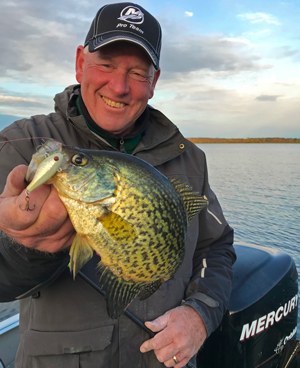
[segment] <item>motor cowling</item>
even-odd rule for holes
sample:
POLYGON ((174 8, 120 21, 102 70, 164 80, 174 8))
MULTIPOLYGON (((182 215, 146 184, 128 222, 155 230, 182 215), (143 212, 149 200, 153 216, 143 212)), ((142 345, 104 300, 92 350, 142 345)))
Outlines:
POLYGON ((298 275, 294 261, 289 255, 270 248, 240 245, 235 245, 237 260, 233 267, 233 287, 227 314, 224 317, 220 326, 206 341, 198 354, 197 362, 199 368, 279 368, 285 346, 290 341, 296 339, 298 312, 298 275))

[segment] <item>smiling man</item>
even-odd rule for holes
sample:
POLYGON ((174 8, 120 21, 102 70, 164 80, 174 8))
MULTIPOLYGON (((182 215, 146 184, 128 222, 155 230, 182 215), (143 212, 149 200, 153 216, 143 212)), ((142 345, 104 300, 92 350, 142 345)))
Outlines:
MULTIPOLYGON (((76 58, 76 77, 79 84, 67 87, 63 92, 55 96, 55 111, 47 115, 38 115, 15 122, 1 132, 1 140, 8 142, 0 146, 1 189, 0 206, 0 303, 20 299, 20 322, 21 342, 15 363, 16 368, 64 367, 101 368, 159 368, 164 366, 180 368, 195 363, 195 356, 205 340, 219 325, 225 312, 231 291, 232 265, 235 259, 233 247, 233 231, 225 220, 219 203, 208 182, 207 167, 204 153, 184 137, 173 123, 159 111, 148 105, 160 75, 161 28, 156 19, 139 5, 127 3, 105 5, 97 13, 92 23, 84 44, 78 47, 76 58), (109 319, 105 300, 79 277, 74 282, 68 270, 69 257, 68 250, 76 234, 67 213, 54 188, 49 185, 41 186, 31 193, 31 202, 36 205, 32 211, 23 211, 26 185, 24 181, 27 166, 41 141, 37 137, 51 137, 69 145, 87 149, 115 150, 134 155, 148 162, 169 178, 175 177, 189 184, 210 201, 208 207, 192 220, 188 228, 184 261, 174 276, 163 284, 151 297, 141 302, 138 297, 127 307, 157 335, 149 340, 148 335, 124 315, 116 320, 109 319)), ((84 267, 84 273, 96 283, 100 280, 94 271, 100 257, 96 254, 84 267)))
POLYGON ((135 123, 144 111, 147 105, 149 99, 153 98, 155 86, 160 74, 160 70, 156 70, 150 60, 145 51, 139 46, 132 43, 119 41, 107 45, 99 49, 92 53, 88 52, 88 47, 79 46, 77 50, 76 65, 76 77, 78 82, 81 83, 81 93, 83 101, 91 117, 96 124, 103 129, 120 136, 124 136, 134 130, 135 123))

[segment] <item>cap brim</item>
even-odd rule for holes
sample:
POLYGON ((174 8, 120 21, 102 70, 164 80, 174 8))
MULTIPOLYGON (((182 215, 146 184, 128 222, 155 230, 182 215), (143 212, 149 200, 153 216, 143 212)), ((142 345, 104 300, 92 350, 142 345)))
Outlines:
POLYGON ((146 51, 150 58, 156 70, 160 69, 159 68, 159 60, 155 53, 154 53, 152 49, 147 43, 147 42, 137 37, 125 35, 121 35, 120 34, 116 35, 109 35, 111 36, 105 38, 102 36, 97 37, 90 40, 88 44, 89 46, 89 52, 94 52, 98 49, 108 44, 119 41, 123 41, 130 42, 136 44, 140 46, 146 51))

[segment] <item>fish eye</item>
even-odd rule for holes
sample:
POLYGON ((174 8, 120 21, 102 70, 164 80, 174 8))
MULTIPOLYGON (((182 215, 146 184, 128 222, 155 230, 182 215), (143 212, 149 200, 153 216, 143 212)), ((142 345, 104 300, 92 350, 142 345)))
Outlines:
POLYGON ((80 153, 79 154, 75 154, 72 158, 72 160, 71 158, 72 163, 78 166, 83 166, 87 164, 88 160, 86 156, 84 154, 80 153))

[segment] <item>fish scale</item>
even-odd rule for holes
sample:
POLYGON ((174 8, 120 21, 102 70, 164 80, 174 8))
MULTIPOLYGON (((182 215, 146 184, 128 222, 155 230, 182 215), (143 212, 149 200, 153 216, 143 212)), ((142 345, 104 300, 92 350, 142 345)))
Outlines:
POLYGON ((73 277, 92 256, 94 250, 102 257, 98 267, 100 283, 104 291, 107 303, 108 313, 111 318, 118 318, 137 295, 143 300, 153 294, 163 282, 172 277, 183 262, 188 221, 207 205, 207 200, 196 193, 186 184, 174 179, 169 180, 146 162, 130 155, 108 151, 94 151, 65 146, 56 141, 50 140, 33 156, 26 178, 29 182, 34 177, 34 182, 42 183, 48 163, 51 167, 51 157, 56 153, 63 157, 58 171, 53 174, 46 182, 55 186, 77 233, 70 250, 70 263, 73 277), (43 164, 43 171, 37 168, 43 164))

